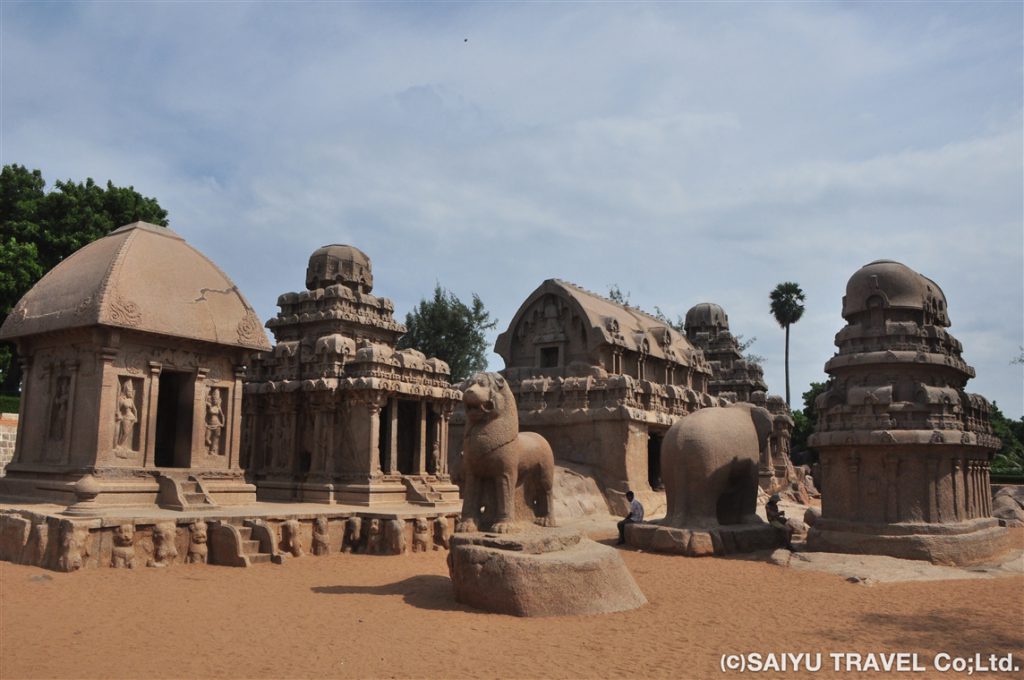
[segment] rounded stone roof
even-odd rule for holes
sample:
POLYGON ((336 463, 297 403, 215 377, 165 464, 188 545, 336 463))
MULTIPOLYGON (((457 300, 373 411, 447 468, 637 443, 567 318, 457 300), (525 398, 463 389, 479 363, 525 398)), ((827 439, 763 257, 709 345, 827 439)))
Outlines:
POLYGON ((251 306, 224 272, 172 230, 143 222, 136 222, 122 227, 74 252, 51 270, 24 295, 0 329, 0 339, 9 339, 74 328, 103 325, 258 350, 271 349, 262 325, 251 306))
POLYGON ((307 267, 306 284, 307 289, 312 290, 339 283, 364 293, 372 292, 373 282, 371 260, 364 252, 350 245, 338 244, 324 245, 312 253, 307 267))
POLYGON ((685 326, 686 330, 699 328, 714 327, 724 330, 728 330, 729 326, 727 315, 721 306, 713 303, 706 302, 697 304, 688 310, 685 317, 685 326))
POLYGON ((880 298, 882 308, 889 308, 927 311, 935 324, 949 326, 945 294, 935 282, 901 263, 890 260, 876 260, 862 267, 849 279, 843 301, 842 316, 849 320, 851 316, 867 311, 874 303, 871 298, 880 298))

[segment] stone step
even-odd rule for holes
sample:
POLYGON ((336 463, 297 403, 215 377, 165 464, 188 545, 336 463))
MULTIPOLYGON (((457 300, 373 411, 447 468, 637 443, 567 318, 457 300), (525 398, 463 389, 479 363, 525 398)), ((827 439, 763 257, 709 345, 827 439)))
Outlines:
POLYGON ((270 563, 272 558, 270 554, 264 553, 257 553, 253 554, 247 554, 251 565, 270 563))
POLYGON ((185 492, 185 498, 189 504, 206 504, 207 500, 205 494, 198 492, 185 492))
POLYGON ((240 536, 243 541, 249 540, 251 537, 252 531, 251 527, 245 526, 240 527, 236 527, 240 536))
POLYGON ((251 555, 259 553, 259 541, 250 539, 245 539, 247 540, 243 540, 241 546, 243 554, 251 555))

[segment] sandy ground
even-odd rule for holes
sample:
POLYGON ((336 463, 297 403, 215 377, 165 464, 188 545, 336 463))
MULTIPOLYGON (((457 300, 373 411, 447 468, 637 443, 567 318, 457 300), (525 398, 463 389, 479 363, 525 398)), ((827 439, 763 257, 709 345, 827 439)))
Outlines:
MULTIPOLYGON (((477 612, 453 602, 443 551, 395 557, 340 555, 299 558, 282 566, 264 565, 249 569, 178 565, 168 569, 92 570, 67 575, 0 562, 0 676, 4 678, 366 678, 408 677, 587 678, 634 677, 706 678, 739 676, 720 671, 721 656, 728 653, 823 653, 822 670, 817 673, 761 673, 760 677, 880 677, 879 673, 834 673, 829 652, 916 653, 926 670, 911 677, 967 677, 956 673, 940 673, 932 667, 934 655, 1015 654, 1015 663, 1024 669, 1024 575, 986 579, 857 584, 833 573, 796 570, 748 560, 692 559, 622 550, 622 556, 650 603, 633 612, 573 618, 525 619, 477 612)), ((1023 677, 1022 673, 986 673, 975 677, 1023 677)), ((1015 543, 1024 546, 1024 530, 1015 530, 1015 543)))

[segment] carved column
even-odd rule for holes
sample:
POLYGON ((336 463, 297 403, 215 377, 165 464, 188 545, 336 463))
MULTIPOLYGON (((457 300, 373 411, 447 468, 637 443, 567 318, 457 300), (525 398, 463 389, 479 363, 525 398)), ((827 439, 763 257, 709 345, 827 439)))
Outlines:
POLYGON ((148 361, 149 374, 145 413, 145 429, 143 459, 143 467, 149 467, 155 465, 155 447, 160 377, 163 365, 159 362, 148 361))
POLYGON ((101 386, 98 411, 100 415, 97 431, 96 450, 96 464, 106 464, 110 462, 115 440, 115 431, 117 424, 117 403, 120 387, 117 374, 113 366, 113 362, 119 351, 116 347, 101 347, 100 352, 101 364, 100 368, 101 386))
POLYGON ((938 468, 939 462, 937 454, 929 454, 926 461, 928 474, 926 480, 927 488, 927 507, 928 517, 927 521, 932 522, 940 522, 941 518, 939 507, 938 491, 937 487, 939 483, 938 472, 938 468))
POLYGON ((198 456, 196 452, 201 450, 204 454, 208 453, 205 447, 206 405, 207 392, 205 381, 210 369, 203 367, 197 367, 195 375, 193 389, 193 423, 188 461, 183 461, 185 467, 199 467, 202 461, 202 467, 209 467, 207 455, 198 456))
POLYGON ((379 461, 379 448, 380 414, 383 406, 386 402, 386 397, 379 393, 372 393, 366 397, 366 404, 368 420, 368 453, 369 463, 367 471, 370 479, 378 479, 382 476, 379 461))
POLYGON ((885 520, 888 522, 894 523, 899 521, 899 491, 898 487, 899 473, 899 458, 895 453, 890 453, 885 455, 884 464, 884 472, 886 479, 886 490, 887 488, 885 520))
POLYGON ((418 443, 415 463, 414 468, 417 474, 422 475, 426 475, 426 457, 428 448, 427 435, 427 406, 425 401, 421 400, 418 403, 418 443))
POLYGON ((441 406, 440 411, 439 434, 440 442, 440 448, 437 475, 449 476, 448 464, 449 430, 450 419, 454 411, 454 403, 446 400, 441 406))
POLYGON ((246 374, 246 366, 239 364, 233 367, 234 382, 229 410, 230 416, 225 428, 227 437, 226 448, 228 469, 236 469, 241 467, 239 458, 241 446, 240 442, 241 434, 243 394, 243 380, 246 374))
POLYGON ((62 450, 62 461, 66 464, 70 463, 70 443, 73 436, 74 417, 77 388, 77 380, 79 365, 79 361, 71 361, 68 366, 70 373, 65 416, 63 445, 62 450))
POLYGON ((849 505, 847 509, 848 515, 853 519, 860 520, 862 516, 862 506, 860 490, 861 488, 859 473, 860 466, 859 455, 855 450, 849 453, 848 460, 848 464, 850 475, 850 492, 849 505))
POLYGON ((963 496, 961 489, 960 470, 960 461, 959 457, 954 456, 951 461, 951 474, 953 501, 953 507, 954 517, 956 521, 962 521, 964 513, 961 504, 962 504, 963 496))
POLYGON ((974 518, 973 507, 974 500, 970 482, 970 460, 965 458, 962 467, 963 468, 962 475, 964 495, 964 512, 966 520, 974 518))

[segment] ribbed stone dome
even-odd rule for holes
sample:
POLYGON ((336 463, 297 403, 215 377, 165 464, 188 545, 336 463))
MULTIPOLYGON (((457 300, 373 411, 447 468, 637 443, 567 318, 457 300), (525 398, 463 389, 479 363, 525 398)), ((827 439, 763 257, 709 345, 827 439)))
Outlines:
POLYGON ((706 302, 695 305, 686 313, 685 320, 685 327, 688 332, 692 329, 717 327, 721 330, 728 330, 729 326, 727 314, 722 307, 716 304, 706 302))
POLYGON ((350 245, 338 244, 324 245, 312 253, 309 259, 306 277, 306 286, 310 291, 337 283, 364 293, 372 292, 373 282, 371 260, 364 252, 350 245))
POLYGON ((843 302, 842 316, 846 319, 875 307, 912 310, 923 310, 929 313, 931 323, 942 326, 949 326, 945 294, 935 282, 901 263, 889 260, 877 260, 866 265, 853 274, 849 280, 843 302))
POLYGON ((101 325, 267 351, 270 347, 260 321, 249 304, 224 272, 172 230, 143 222, 136 222, 122 227, 74 252, 46 274, 16 305, 0 330, 0 338, 9 339, 76 328, 101 325))

